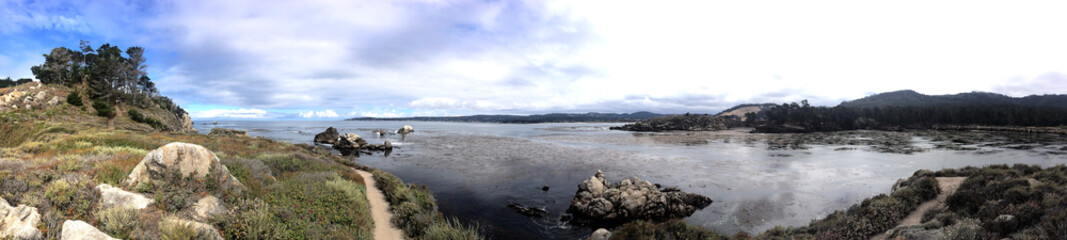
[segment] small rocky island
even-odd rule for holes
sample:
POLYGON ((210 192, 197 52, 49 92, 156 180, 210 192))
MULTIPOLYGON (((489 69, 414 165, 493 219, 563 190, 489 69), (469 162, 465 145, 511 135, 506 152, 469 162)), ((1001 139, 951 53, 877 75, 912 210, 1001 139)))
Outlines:
POLYGON ((616 127, 610 127, 611 130, 637 131, 646 132, 671 131, 711 131, 728 129, 728 120, 720 117, 703 114, 690 114, 678 114, 656 117, 643 121, 616 127))
MULTIPOLYGON (((335 128, 329 127, 323 132, 315 135, 314 143, 323 144, 331 144, 333 148, 339 150, 344 155, 350 155, 360 150, 369 151, 384 151, 388 152, 392 150, 393 146, 391 142, 386 141, 382 144, 370 144, 359 135, 354 133, 339 134, 335 128)), ((401 130, 406 129, 413 132, 412 128, 409 126, 404 126, 401 130)))
POLYGON ((658 186, 646 180, 642 180, 638 178, 626 179, 616 183, 608 183, 602 172, 598 171, 596 174, 578 185, 578 190, 564 218, 570 218, 570 222, 581 225, 588 225, 603 226, 620 224, 635 220, 663 220, 688 217, 698 210, 706 207, 713 202, 710 198, 696 194, 682 192, 678 189, 671 187, 662 189, 658 186))

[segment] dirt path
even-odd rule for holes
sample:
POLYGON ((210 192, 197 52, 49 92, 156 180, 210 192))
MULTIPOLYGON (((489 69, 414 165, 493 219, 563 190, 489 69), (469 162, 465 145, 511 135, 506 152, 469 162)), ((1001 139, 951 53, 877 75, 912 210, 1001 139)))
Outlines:
MULTIPOLYGON (((954 193, 966 178, 967 177, 937 177, 936 179, 941 190, 940 194, 934 199, 923 203, 901 221, 897 226, 908 226, 921 224, 922 215, 928 210, 936 206, 943 206, 948 196, 954 193)), ((871 238, 873 240, 882 240, 886 239, 885 232, 871 238)))
POLYGON ((370 205, 372 218, 375 222, 373 232, 374 239, 381 240, 386 240, 403 239, 403 232, 391 223, 392 214, 389 209, 389 204, 386 200, 382 192, 376 187, 376 183, 371 173, 361 170, 353 169, 364 178, 367 190, 367 197, 370 205))

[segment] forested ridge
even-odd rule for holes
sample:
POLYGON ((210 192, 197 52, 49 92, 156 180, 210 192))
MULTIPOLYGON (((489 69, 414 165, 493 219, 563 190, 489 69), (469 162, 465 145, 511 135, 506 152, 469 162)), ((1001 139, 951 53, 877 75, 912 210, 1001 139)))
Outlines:
POLYGON ((910 129, 928 129, 940 125, 1020 126, 1047 127, 1061 126, 1067 124, 1067 95, 1035 95, 1019 98, 1015 98, 993 93, 976 92, 951 95, 932 96, 919 94, 912 91, 900 91, 880 94, 852 101, 845 102, 835 107, 812 107, 806 102, 784 104, 764 111, 760 117, 753 113, 746 121, 747 125, 756 127, 758 132, 805 132, 865 129, 893 130, 910 129))

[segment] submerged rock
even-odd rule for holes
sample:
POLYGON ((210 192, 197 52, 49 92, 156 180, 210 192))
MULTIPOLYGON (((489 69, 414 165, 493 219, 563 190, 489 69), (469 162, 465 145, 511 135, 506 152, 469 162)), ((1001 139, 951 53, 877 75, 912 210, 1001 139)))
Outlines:
POLYGON ((329 127, 323 132, 315 135, 314 141, 315 143, 330 144, 336 144, 341 136, 335 128, 329 127))
POLYGON ((528 207, 518 203, 512 203, 506 206, 513 209, 517 212, 523 215, 530 217, 546 217, 550 214, 544 208, 528 207))
POLYGON ((230 173, 226 166, 222 164, 217 156, 209 150, 199 145, 178 142, 174 142, 163 146, 148 153, 138 165, 133 169, 124 182, 128 188, 143 182, 159 186, 166 184, 168 174, 177 173, 184 179, 195 181, 202 181, 210 177, 216 183, 220 190, 228 190, 239 191, 244 188, 239 181, 230 173))
POLYGON ((6 200, 0 198, 0 239, 43 239, 42 232, 35 227, 41 222, 41 216, 35 207, 24 205, 19 205, 16 207, 9 205, 6 200))
POLYGON ((117 240, 119 239, 111 237, 105 233, 83 221, 77 220, 65 220, 62 226, 61 240, 117 240))
POLYGON ((572 222, 579 224, 600 225, 614 225, 640 219, 659 221, 674 218, 684 218, 692 214, 697 210, 705 208, 713 202, 710 198, 696 194, 682 192, 672 188, 661 190, 650 182, 636 178, 623 180, 617 183, 607 183, 602 172, 598 171, 596 175, 580 183, 574 199, 566 212, 573 218, 572 222))

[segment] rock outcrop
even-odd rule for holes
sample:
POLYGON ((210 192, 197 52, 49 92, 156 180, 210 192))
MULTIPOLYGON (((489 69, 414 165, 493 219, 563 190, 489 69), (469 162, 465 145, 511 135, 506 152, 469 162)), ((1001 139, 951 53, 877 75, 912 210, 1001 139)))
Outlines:
POLYGON ((334 146, 334 148, 341 149, 359 149, 368 144, 364 139, 357 134, 351 133, 344 133, 340 138, 334 146))
POLYGON ((396 131, 398 132, 396 133, 405 134, 414 132, 413 128, 409 125, 404 125, 403 127, 396 131))
POLYGON ((182 113, 180 117, 180 131, 185 132, 195 132, 196 130, 193 126, 193 122, 190 117, 187 113, 182 113))
POLYGON ((192 207, 192 216, 194 220, 201 221, 208 221, 214 215, 227 213, 227 209, 225 208, 220 200, 214 196, 209 195, 198 200, 192 207))
POLYGON ((210 131, 209 135, 226 136, 247 137, 248 137, 247 132, 240 130, 221 128, 214 128, 210 131))
POLYGON ((163 146, 148 153, 138 165, 133 169, 124 182, 129 188, 143 182, 160 186, 166 183, 165 177, 172 173, 178 173, 183 178, 190 178, 194 180, 204 180, 207 175, 215 181, 220 190, 242 191, 243 187, 239 181, 231 175, 227 167, 221 164, 219 159, 214 153, 199 145, 178 142, 174 142, 163 146))
MULTIPOLYGON (((346 133, 341 135, 338 141, 332 146, 346 156, 351 155, 357 155, 361 151, 385 151, 387 155, 393 148, 392 143, 386 140, 383 144, 368 144, 367 141, 358 135, 353 133, 346 133)), ((316 139, 318 139, 317 135, 316 139)))
POLYGON ((329 127, 323 132, 315 135, 314 143, 329 144, 336 144, 339 140, 341 136, 335 128, 329 127))
POLYGON ((652 118, 648 120, 618 127, 611 127, 610 130, 641 131, 711 131, 728 129, 727 120, 720 117, 705 115, 707 114, 690 114, 676 115, 670 115, 652 118))
POLYGON ((589 240, 606 240, 610 239, 611 235, 611 232, 603 228, 599 228, 590 235, 589 240))
POLYGON ((586 225, 613 225, 640 219, 651 220, 662 220, 687 217, 697 210, 705 208, 713 202, 710 198, 701 195, 682 192, 675 188, 660 189, 648 181, 637 178, 623 180, 617 183, 607 183, 602 172, 598 171, 596 175, 580 183, 576 195, 567 211, 572 217, 571 222, 586 225))
POLYGON ((41 216, 35 207, 20 205, 13 207, 7 203, 8 202, 0 197, 0 239, 43 239, 42 232, 35 227, 41 222, 41 216))
POLYGON ((118 240, 117 238, 113 238, 98 229, 83 221, 77 220, 67 220, 62 224, 61 240, 118 240))
POLYGON ((116 187, 114 187, 108 184, 101 184, 95 187, 100 193, 100 208, 104 209, 112 207, 119 207, 139 210, 145 208, 154 203, 154 200, 138 193, 129 192, 116 187))

